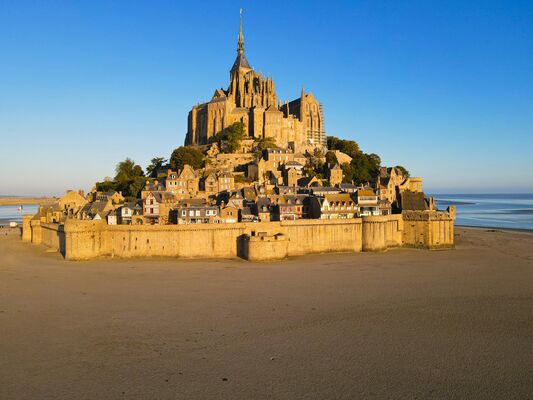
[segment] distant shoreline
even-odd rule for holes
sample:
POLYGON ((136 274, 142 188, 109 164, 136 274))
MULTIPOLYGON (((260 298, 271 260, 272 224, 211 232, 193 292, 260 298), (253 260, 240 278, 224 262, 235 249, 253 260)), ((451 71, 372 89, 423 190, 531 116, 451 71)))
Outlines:
POLYGON ((0 206, 24 205, 37 204, 50 204, 56 201, 58 198, 50 197, 37 197, 12 196, 8 197, 0 197, 0 206))
POLYGON ((466 228, 470 229, 491 230, 497 230, 513 232, 529 233, 533 233, 533 229, 521 228, 512 228, 492 226, 481 226, 463 225, 455 224, 455 228, 466 228))

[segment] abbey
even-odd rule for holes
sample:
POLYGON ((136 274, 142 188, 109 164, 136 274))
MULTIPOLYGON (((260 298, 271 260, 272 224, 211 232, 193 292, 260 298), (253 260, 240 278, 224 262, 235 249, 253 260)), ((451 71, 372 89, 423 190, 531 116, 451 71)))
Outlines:
POLYGON ((230 71, 230 84, 227 90, 216 89, 212 98, 209 102, 195 105, 189 113, 188 118, 188 130, 185 141, 185 145, 199 145, 208 144, 211 137, 235 122, 243 122, 245 134, 255 140, 269 137, 274 138, 278 147, 290 148, 294 151, 302 151, 306 149, 325 146, 325 135, 322 106, 310 91, 307 95, 302 87, 301 96, 293 101, 281 103, 276 94, 274 83, 270 77, 265 77, 252 69, 245 55, 241 16, 240 27, 238 37, 237 56, 230 71))

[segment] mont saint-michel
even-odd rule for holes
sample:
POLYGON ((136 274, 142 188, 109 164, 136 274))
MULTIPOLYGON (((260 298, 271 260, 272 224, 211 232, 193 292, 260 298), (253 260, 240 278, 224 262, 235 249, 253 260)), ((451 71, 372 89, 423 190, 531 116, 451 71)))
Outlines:
POLYGON ((63 2, 0 2, 0 133, 2 148, 0 175, 0 400, 175 400, 532 399, 531 351, 533 347, 533 208, 532 131, 532 3, 497 0, 479 3, 410 1, 270 2, 82 1, 63 2))
POLYGON ((363 153, 356 142, 325 135, 324 108, 313 94, 302 89, 299 98, 281 103, 277 96, 273 80, 256 72, 247 61, 241 15, 235 60, 230 70, 230 82, 227 89, 216 89, 210 101, 195 105, 189 113, 185 146, 175 149, 169 160, 155 157, 146 172, 129 158, 117 165, 115 178, 100 182, 86 195, 81 191, 69 191, 53 205, 41 206, 35 215, 24 217, 22 240, 44 244, 60 252, 68 260, 78 260, 104 256, 120 257, 155 256, 222 258, 240 257, 252 261, 274 260, 302 254, 347 251, 353 252, 382 250, 393 247, 453 248, 455 207, 439 212, 432 198, 427 198, 422 190, 422 178, 411 176, 404 166, 382 166, 379 155, 363 153))

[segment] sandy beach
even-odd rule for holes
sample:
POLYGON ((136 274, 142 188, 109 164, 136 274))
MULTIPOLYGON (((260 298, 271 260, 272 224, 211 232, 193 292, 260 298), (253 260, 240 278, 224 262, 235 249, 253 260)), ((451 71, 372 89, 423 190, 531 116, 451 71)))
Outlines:
POLYGON ((48 205, 54 203, 58 198, 46 197, 28 197, 20 196, 6 197, 0 196, 0 206, 9 205, 16 205, 16 206, 32 204, 41 205, 48 205))
POLYGON ((22 243, 13 231, 0 230, 0 399, 375 399, 520 399, 533 398, 533 233, 496 230, 457 228, 456 250, 442 251, 399 249, 378 253, 312 255, 275 263, 252 263, 236 260, 209 261, 164 259, 69 262, 39 246, 22 243))

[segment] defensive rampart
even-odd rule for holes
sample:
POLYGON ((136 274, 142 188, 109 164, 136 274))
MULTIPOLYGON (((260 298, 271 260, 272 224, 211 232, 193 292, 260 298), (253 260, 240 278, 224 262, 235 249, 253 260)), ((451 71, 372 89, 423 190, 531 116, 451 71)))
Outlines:
POLYGON ((431 249, 450 248, 454 248, 454 224, 455 208, 452 211, 442 212, 432 210, 422 211, 404 211, 402 215, 404 222, 404 228, 402 236, 403 245, 407 247, 427 248, 431 249))
POLYGON ((187 258, 230 258, 239 257, 256 261, 281 259, 286 257, 313 253, 379 251, 404 245, 430 248, 453 247, 453 218, 445 212, 423 216, 416 213, 412 214, 367 217, 343 220, 306 220, 252 223, 183 225, 108 225, 102 221, 85 221, 70 219, 63 224, 55 224, 32 220, 23 222, 23 239, 35 243, 41 243, 60 252, 69 260, 84 260, 102 256, 127 258, 133 257, 161 256, 187 258))

